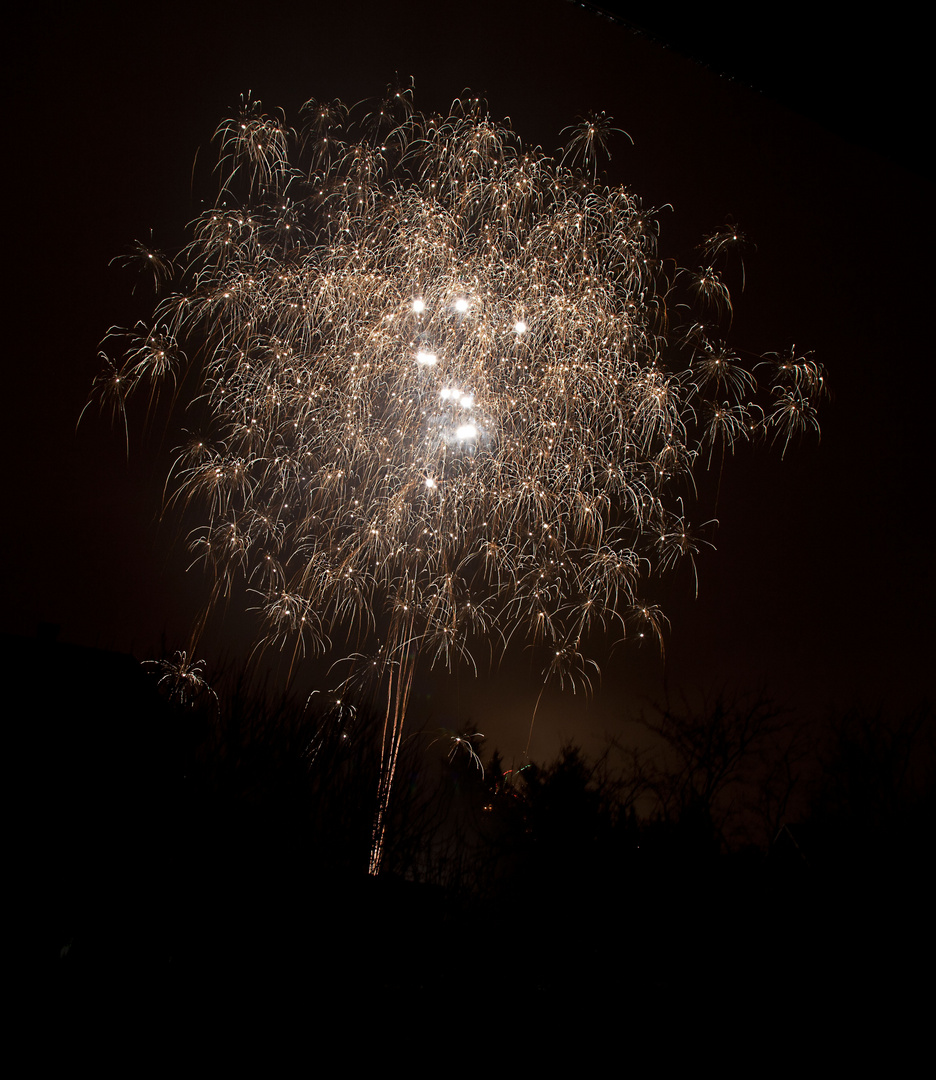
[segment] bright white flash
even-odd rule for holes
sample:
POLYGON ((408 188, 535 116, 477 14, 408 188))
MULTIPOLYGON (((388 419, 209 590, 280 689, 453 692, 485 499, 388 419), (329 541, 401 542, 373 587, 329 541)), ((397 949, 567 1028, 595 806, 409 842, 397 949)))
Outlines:
POLYGON ((519 335, 523 334, 527 331, 528 327, 526 323, 522 320, 518 320, 513 327, 514 331, 519 335))
POLYGON ((464 441, 470 440, 476 438, 478 434, 478 430, 474 424, 466 423, 458 427, 456 431, 456 436, 459 440, 464 441))
POLYGON ((419 350, 416 355, 416 359, 419 364, 425 366, 435 365, 437 362, 437 355, 431 352, 423 350, 419 350))
POLYGON ((468 311, 470 305, 468 300, 464 298, 460 298, 455 301, 454 308, 460 313, 464 313, 468 311))
POLYGON ((420 298, 418 298, 413 300, 412 304, 412 308, 413 312, 418 314, 424 312, 426 307, 425 301, 420 298))

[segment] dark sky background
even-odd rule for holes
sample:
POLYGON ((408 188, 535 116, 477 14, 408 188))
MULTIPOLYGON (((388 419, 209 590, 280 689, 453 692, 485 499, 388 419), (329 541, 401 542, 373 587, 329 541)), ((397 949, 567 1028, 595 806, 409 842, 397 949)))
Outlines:
MULTIPOLYGON (((617 3, 618 22, 562 0, 482 0, 459 7, 419 1, 403 5, 165 4, 132 11, 118 4, 46 5, 14 42, 8 103, 7 298, 4 398, 8 437, 5 474, 2 631, 30 635, 41 621, 60 625, 60 640, 149 656, 184 646, 208 588, 199 571, 186 574, 185 523, 173 515, 159 522, 163 484, 181 421, 145 428, 145 409, 134 410, 128 462, 121 433, 92 412, 75 428, 99 365, 95 355, 108 328, 146 316, 148 286, 109 261, 148 237, 170 252, 185 242, 184 226, 212 194, 207 173, 213 129, 247 90, 294 121, 309 96, 355 101, 380 93, 395 74, 415 77, 417 106, 440 111, 465 88, 486 96, 495 119, 508 116, 525 142, 557 148, 562 129, 588 110, 606 110, 635 141, 618 140, 607 174, 662 210, 660 253, 693 266, 695 244, 731 216, 753 241, 744 294, 737 293, 733 345, 752 351, 810 348, 827 368, 834 396, 824 409, 822 438, 794 445, 783 462, 765 448, 728 461, 716 510, 703 502, 694 519, 720 518, 716 550, 702 554, 698 600, 688 573, 677 573, 658 593, 671 621, 664 668, 654 651, 622 649, 606 664, 601 688, 588 710, 581 698, 547 696, 540 709, 532 753, 549 758, 566 738, 594 747, 644 700, 672 693, 757 688, 818 719, 833 709, 900 707, 932 693, 933 185, 922 173, 932 93, 923 90, 921 35, 897 17, 886 27, 840 27, 808 18, 806 5, 784 8, 784 20, 706 11, 706 26, 617 3)), ((522 752, 539 682, 522 659, 477 684, 468 674, 427 680, 417 689, 419 711, 437 725, 472 723, 511 758, 522 752)), ((234 606, 211 625, 198 649, 212 667, 247 652, 248 628, 234 606)))

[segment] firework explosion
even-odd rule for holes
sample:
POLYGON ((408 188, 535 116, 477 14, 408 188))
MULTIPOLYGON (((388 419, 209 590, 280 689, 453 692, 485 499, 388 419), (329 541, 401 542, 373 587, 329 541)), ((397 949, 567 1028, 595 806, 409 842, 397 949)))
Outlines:
MULTIPOLYGON (((515 639, 542 648, 545 677, 574 688, 588 682, 587 641, 662 632, 663 613, 640 597, 645 581, 693 558, 700 543, 683 516, 695 465, 761 433, 782 443, 816 422, 813 401, 824 385, 819 365, 793 355, 764 360, 771 377, 760 408, 755 377, 704 323, 730 318, 730 297, 714 265, 678 275, 698 301, 699 321, 679 331, 667 326, 665 296, 673 286, 656 257, 657 221, 629 191, 597 184, 596 155, 613 129, 604 115, 581 122, 561 163, 528 149, 476 99, 456 101, 446 118, 414 112, 408 91, 394 91, 368 111, 309 101, 301 134, 249 101, 218 129, 221 184, 216 204, 197 219, 177 272, 160 253, 141 248, 136 255, 161 280, 172 272, 178 286, 95 385, 101 402, 122 414, 128 393, 145 381, 190 388, 205 430, 181 449, 173 469, 174 492, 206 513, 192 544, 215 575, 214 600, 245 584, 259 600, 266 642, 294 649, 297 657, 330 649, 333 637, 352 653, 352 679, 367 674, 385 702, 383 755, 370 870, 379 868, 386 810, 416 663, 472 664, 479 649, 489 661, 515 639)), ((707 238, 704 261, 714 263, 742 240, 731 228, 707 238)))

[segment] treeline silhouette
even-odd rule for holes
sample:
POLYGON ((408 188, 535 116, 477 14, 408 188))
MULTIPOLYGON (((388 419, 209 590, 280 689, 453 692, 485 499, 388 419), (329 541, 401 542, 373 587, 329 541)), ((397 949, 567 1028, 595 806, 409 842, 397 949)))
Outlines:
POLYGON ((929 916, 936 749, 933 709, 927 705, 905 714, 845 715, 816 732, 763 698, 722 695, 706 703, 648 709, 633 743, 612 740, 597 760, 568 745, 552 762, 511 765, 466 732, 416 731, 404 741, 391 809, 383 874, 374 880, 365 871, 377 778, 380 717, 313 697, 303 702, 251 690, 244 678, 182 704, 129 659, 48 645, 39 663, 21 648, 17 668, 56 669, 57 679, 34 682, 20 713, 40 736, 31 740, 27 781, 39 825, 32 843, 40 940, 65 1001, 129 984, 171 986, 176 994, 254 992, 259 988, 350 1006, 364 995, 433 1008, 441 991, 505 1002, 517 998, 640 1009, 761 1000, 823 1003, 890 985, 891 998, 925 945, 929 916))

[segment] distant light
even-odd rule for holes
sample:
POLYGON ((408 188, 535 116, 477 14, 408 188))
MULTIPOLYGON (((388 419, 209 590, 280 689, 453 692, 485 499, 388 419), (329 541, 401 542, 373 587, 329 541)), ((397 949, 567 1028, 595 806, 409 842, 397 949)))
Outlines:
POLYGON ((454 308, 460 313, 466 313, 469 309, 469 301, 464 298, 460 298, 455 301, 454 308))
POLYGON ((473 395, 468 394, 461 396, 459 403, 463 408, 467 409, 471 408, 474 404, 474 399, 473 395))
POLYGON ((425 366, 435 365, 437 362, 437 358, 436 354, 423 350, 419 350, 416 355, 416 359, 419 364, 425 366))
POLYGON ((460 391, 454 388, 443 388, 440 392, 440 396, 442 400, 453 400, 458 398, 460 394, 460 391))
POLYGON ((523 334, 527 331, 528 327, 526 323, 522 320, 518 320, 513 327, 514 331, 519 335, 523 334))
POLYGON ((437 482, 431 477, 426 477, 425 482, 425 487, 431 490, 437 488, 437 482))
POLYGON ((426 305, 423 299, 419 298, 413 300, 412 305, 412 309, 414 313, 421 313, 425 311, 426 305))
POLYGON ((474 424, 468 423, 458 427, 456 431, 456 437, 460 440, 464 441, 476 438, 478 434, 478 430, 474 424))

